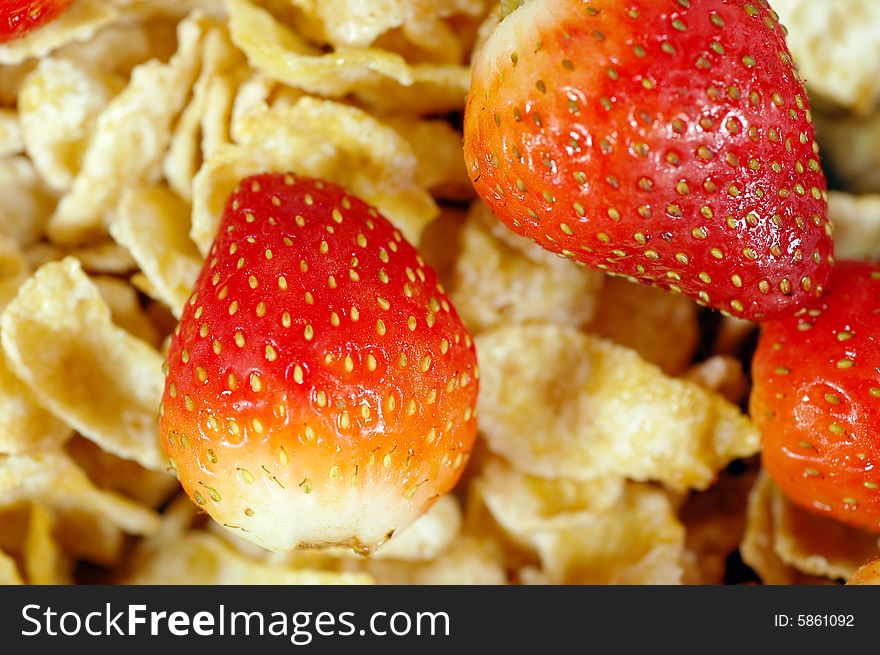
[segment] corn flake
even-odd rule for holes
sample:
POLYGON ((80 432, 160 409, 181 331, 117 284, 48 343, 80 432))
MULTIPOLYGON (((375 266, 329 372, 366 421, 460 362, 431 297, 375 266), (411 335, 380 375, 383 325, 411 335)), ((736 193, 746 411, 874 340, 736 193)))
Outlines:
POLYGON ((15 560, 7 554, 0 550, 0 586, 19 585, 25 584, 19 572, 15 560))
POLYGON ((2 317, 2 343, 11 369, 33 392, 43 406, 110 452, 154 470, 164 470, 165 462, 159 447, 155 424, 164 381, 161 369, 163 358, 155 349, 112 323, 110 310, 75 258, 45 264, 21 288, 18 295, 8 306, 2 317))
POLYGON ((635 490, 614 515, 599 516, 593 524, 580 531, 567 531, 559 533, 539 533, 535 535, 536 546, 544 566, 544 573, 551 584, 635 584, 646 585, 681 584, 683 575, 682 558, 684 530, 676 520, 668 500, 660 490, 643 488, 635 490))
POLYGON ((686 551, 685 582, 689 584, 723 584, 728 557, 737 550, 745 532, 748 497, 756 477, 757 470, 750 469, 738 474, 724 472, 719 476, 719 480, 704 492, 693 493, 679 510, 679 516, 686 529, 686 551))
POLYGON ((780 558, 776 551, 776 530, 772 507, 775 486, 767 473, 761 470, 749 495, 746 517, 746 527, 740 547, 740 553, 744 562, 754 570, 764 584, 773 585, 814 584, 828 584, 828 579, 808 575, 789 565, 780 558))
POLYGON ((386 122, 396 130, 410 145, 418 163, 417 182, 432 193, 434 197, 457 202, 470 201, 474 196, 474 191, 469 179, 462 155, 462 133, 446 121, 390 118, 386 122))
POLYGON ((775 0, 772 6, 779 13, 781 22, 788 28, 787 43, 811 94, 818 99, 862 113, 871 113, 880 97, 880 57, 874 45, 880 36, 880 6, 873 0, 850 0, 830 2, 826 0, 775 0))
POLYGON ((164 19, 178 21, 196 11, 202 14, 219 19, 225 16, 223 3, 216 0, 106 0, 112 4, 126 9, 126 16, 144 19, 164 19))
POLYGON ((717 392, 732 403, 739 405, 745 399, 748 389, 748 382, 740 360, 727 356, 716 355, 695 365, 688 370, 684 377, 712 391, 717 392))
POLYGON ((10 237, 20 244, 25 245, 32 243, 39 238, 54 209, 56 201, 54 195, 41 180, 29 159, 22 157, 12 157, 0 160, 0 234, 10 237))
POLYGON ((835 257, 841 260, 876 261, 880 260, 880 194, 858 195, 832 191, 829 195, 829 216, 834 228, 834 241, 835 257))
POLYGON ((144 542, 130 564, 131 572, 121 581, 127 584, 207 584, 220 585, 243 584, 304 585, 349 584, 370 584, 374 581, 369 575, 362 573, 345 573, 275 566, 246 558, 218 537, 206 532, 189 532, 180 537, 153 542, 144 542))
POLYGON ((108 566, 114 565, 119 562, 125 540, 125 536, 121 529, 107 518, 85 506, 79 509, 60 509, 38 499, 33 501, 17 500, 8 505, 0 504, 0 521, 5 529, 0 532, 0 548, 21 559, 23 545, 26 538, 30 522, 31 508, 35 502, 44 504, 52 510, 56 519, 54 534, 65 553, 75 559, 80 559, 108 566))
POLYGON ((556 584, 672 584, 681 582, 684 529, 676 518, 669 497, 661 490, 611 477, 585 482, 561 479, 550 480, 531 477, 495 460, 484 468, 476 483, 478 491, 495 519, 514 541, 528 545, 535 550, 541 563, 540 574, 525 574, 526 581, 556 584))
POLYGON ((30 274, 29 266, 17 243, 9 237, 0 234, 0 313, 16 294, 21 284, 30 274))
POLYGON ((47 229, 54 240, 64 243, 74 243, 94 239, 104 233, 108 214, 114 207, 125 187, 158 178, 162 157, 171 138, 171 122, 183 108, 198 70, 200 46, 206 27, 205 19, 193 18, 181 22, 178 28, 179 48, 168 64, 152 61, 136 67, 126 88, 110 102, 96 120, 93 135, 83 156, 82 168, 74 179, 69 191, 62 199, 47 229))
POLYGON ((128 250, 108 238, 87 245, 66 247, 43 241, 32 244, 23 250, 26 261, 31 268, 35 269, 47 263, 60 260, 68 256, 75 257, 80 263, 85 271, 91 274, 102 275, 125 275, 137 269, 137 264, 128 250))
POLYGON ((149 470, 130 460, 120 458, 102 449, 92 441, 76 435, 64 445, 65 451, 100 489, 114 491, 130 499, 138 501, 151 508, 159 508, 174 492, 179 490, 179 484, 175 476, 169 473, 149 470))
POLYGON ((20 380, 10 371, 5 361, 0 360, 0 453, 12 453, 37 452, 58 447, 73 433, 66 424, 44 409, 38 404, 37 399, 29 388, 22 385, 20 380))
POLYGON ((448 548, 459 536, 462 519, 460 505, 453 496, 447 495, 438 499, 430 509, 405 529, 393 537, 374 553, 370 554, 373 559, 393 559, 399 561, 423 561, 435 558, 448 548))
POLYGON ((457 15, 480 16, 485 10, 485 3, 480 0, 323 0, 290 0, 305 14, 300 22, 308 27, 307 31, 338 48, 350 47, 361 48, 371 45, 383 34, 391 30, 399 29, 419 43, 431 38, 437 38, 436 33, 442 20, 457 15))
MULTIPOLYGON (((57 447, 71 435, 70 427, 39 406, 33 394, 9 369, 4 357, 0 354, 0 453, 17 453, 57 447)), ((12 241, 0 236, 0 313, 16 294, 20 286, 29 275, 28 267, 17 247, 12 241)))
POLYGON ((175 315, 179 316, 195 282, 202 265, 202 259, 189 237, 191 211, 188 205, 177 196, 163 187, 142 187, 130 189, 123 194, 117 215, 110 228, 113 238, 131 252, 144 276, 149 280, 150 295, 168 305, 175 315))
POLYGON ((232 127, 233 138, 242 146, 271 153, 277 161, 292 161, 292 170, 304 175, 326 179, 346 187, 381 210, 412 241, 416 243, 424 226, 438 215, 438 209, 431 196, 419 181, 419 162, 408 143, 392 128, 362 110, 336 102, 301 96, 290 106, 280 103, 270 108, 259 107, 245 113, 235 120, 232 127))
POLYGON ((823 165, 850 193, 880 193, 880 112, 876 112, 864 117, 840 116, 827 116, 817 112, 815 116, 816 139, 820 146, 823 165))
MULTIPOLYGON (((177 46, 175 27, 181 16, 155 15, 139 15, 127 12, 118 20, 100 30, 91 38, 86 41, 70 43, 53 52, 52 57, 71 59, 86 65, 92 65, 97 62, 110 73, 128 76, 134 67, 150 59, 166 61, 173 55, 177 46)), ((181 0, 177 2, 181 7, 186 3, 181 0)))
POLYGON ((706 488, 719 470, 733 459, 754 454, 759 450, 759 434, 739 409, 718 395, 690 382, 665 377, 660 370, 630 350, 570 328, 545 324, 502 328, 477 336, 477 349, 480 360, 480 425, 490 449, 508 458, 519 469, 534 475, 588 480, 609 475, 621 475, 637 480, 659 480, 674 488, 706 488))
POLYGON ((235 90, 242 75, 243 56, 232 44, 225 29, 216 28, 209 31, 205 38, 201 72, 194 85, 192 97, 180 116, 162 164, 164 176, 170 187, 185 200, 192 200, 192 180, 202 160, 209 157, 222 145, 230 142, 229 125, 235 90))
POLYGON ((23 81, 36 65, 36 60, 29 59, 19 64, 7 66, 0 65, 0 107, 15 107, 19 90, 23 81))
POLYGON ((464 62, 472 51, 478 29, 489 8, 496 3, 491 0, 415 0, 403 0, 408 6, 408 18, 401 27, 392 30, 379 37, 374 44, 404 55, 410 61, 454 64, 464 62))
POLYGON ((83 156, 98 116, 109 101, 125 87, 123 79, 92 64, 64 58, 47 58, 42 60, 33 72, 24 81, 19 93, 18 106, 25 148, 35 167, 48 185, 59 191, 67 190, 82 165, 83 156))
POLYGON ((62 550, 53 534, 55 527, 56 520, 51 510, 40 504, 32 504, 31 509, 29 527, 23 546, 23 556, 25 572, 28 584, 35 585, 53 585, 70 584, 72 580, 71 573, 72 563, 62 550))
POLYGON ((462 108, 469 84, 469 68, 462 65, 408 64, 401 55, 375 48, 344 48, 326 54, 280 23, 268 12, 245 0, 226 0, 230 16, 229 26, 234 43, 243 51, 254 68, 283 83, 310 93, 333 98, 340 98, 353 94, 372 106, 389 110, 441 114, 462 108))
POLYGON ((781 560, 800 571, 809 575, 834 579, 845 579, 851 576, 862 563, 880 555, 880 535, 850 527, 824 516, 812 513, 790 502, 778 487, 773 485, 771 495, 771 509, 774 527, 774 550, 781 560))
POLYGON ((116 277, 101 275, 93 275, 90 279, 111 311, 111 320, 117 325, 136 337, 158 348, 160 340, 159 334, 145 310, 141 307, 136 290, 128 283, 116 277))
MULTIPOLYGON (((130 534, 147 535, 157 531, 160 522, 158 516, 150 510, 115 493, 99 490, 70 458, 60 451, 30 455, 0 456, 0 506, 10 506, 23 501, 42 503, 62 514, 89 515, 130 534)), ((98 539, 103 535, 94 535, 98 539)))
POLYGON ((515 246, 509 245, 509 237, 498 239, 489 226, 489 221, 496 221, 484 203, 478 201, 472 205, 469 217, 458 239, 460 253, 456 261, 451 294, 457 310, 471 331, 477 333, 497 326, 535 322, 542 322, 579 327, 589 323, 595 310, 596 300, 605 278, 602 273, 587 270, 544 250, 528 240, 518 237, 515 246))
POLYGON ((442 585, 498 585, 507 583, 507 576, 502 564, 497 545, 485 538, 476 535, 464 534, 451 544, 449 548, 434 559, 423 562, 405 562, 390 560, 368 560, 365 565, 366 570, 381 584, 442 585))
POLYGON ((73 256, 80 262, 84 270, 91 274, 116 275, 124 275, 136 269, 138 265, 127 249, 109 239, 105 239, 87 245, 59 250, 62 257, 73 256))
POLYGON ((634 350, 648 361, 659 366, 668 375, 676 375, 683 372, 691 361, 698 344, 699 330, 697 319, 697 305, 687 298, 644 285, 632 283, 622 278, 609 278, 603 286, 598 298, 593 322, 585 329, 634 350))
POLYGON ((499 524, 519 539, 529 543, 529 535, 535 531, 544 530, 562 530, 590 523, 594 515, 608 511, 620 502, 625 492, 626 482, 624 478, 612 476, 583 481, 561 478, 552 479, 529 476, 515 469, 498 457, 490 457, 481 467, 478 475, 473 483, 476 492, 499 524))
POLYGON ((20 153, 24 146, 22 138, 20 122, 19 117, 15 111, 4 109, 0 109, 0 158, 6 157, 20 153))

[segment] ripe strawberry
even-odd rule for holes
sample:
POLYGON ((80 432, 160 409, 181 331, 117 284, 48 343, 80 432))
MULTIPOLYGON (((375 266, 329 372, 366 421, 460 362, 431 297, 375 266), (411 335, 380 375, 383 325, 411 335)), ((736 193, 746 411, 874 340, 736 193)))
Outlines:
POLYGON ((462 473, 476 434, 477 367, 473 343, 433 272, 393 226, 373 208, 331 183, 267 173, 243 180, 229 199, 220 229, 171 344, 161 420, 162 444, 187 493, 215 519, 267 549, 286 550, 299 546, 338 544, 364 551, 386 540, 396 530, 405 527, 453 487, 462 473))
POLYGON ((504 223, 547 249, 601 269, 690 296, 702 303, 750 319, 783 315, 820 296, 829 276, 832 256, 831 228, 827 219, 826 183, 819 163, 807 97, 790 58, 782 27, 764 0, 531 0, 506 17, 476 57, 465 117, 465 156, 476 190, 504 223))
POLYGON ((802 309, 793 316, 764 323, 753 363, 754 386, 751 398, 751 413, 763 436, 763 463, 771 476, 793 502, 859 527, 880 531, 880 266, 846 261, 835 266, 824 301, 810 310, 802 309))
POLYGON ((4 43, 12 39, 20 37, 54 19, 63 12, 72 4, 72 0, 0 0, 0 43, 4 43))

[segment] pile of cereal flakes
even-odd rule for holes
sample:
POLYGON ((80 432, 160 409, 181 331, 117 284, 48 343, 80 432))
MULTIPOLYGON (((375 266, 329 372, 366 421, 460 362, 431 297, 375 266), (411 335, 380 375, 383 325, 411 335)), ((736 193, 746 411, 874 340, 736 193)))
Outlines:
MULTIPOLYGON (((827 583, 844 579, 880 552, 879 538, 807 513, 789 503, 758 467, 759 436, 744 411, 749 385, 744 372, 755 339, 754 325, 704 310, 685 298, 603 276, 550 254, 501 227, 474 196, 462 159, 460 124, 472 50, 499 20, 492 0, 78 0, 58 21, 0 48, 0 583, 524 583, 528 584, 827 583), (341 550, 268 553, 215 526, 184 496, 161 454, 156 435, 164 349, 212 240, 227 196, 240 178, 257 172, 282 170, 329 179, 377 206, 434 264, 476 341, 481 366, 480 437, 464 478, 454 492, 368 559, 341 550)), ((822 151, 832 175, 831 209, 840 259, 880 260, 880 4, 872 0, 774 0, 815 103, 822 151)))

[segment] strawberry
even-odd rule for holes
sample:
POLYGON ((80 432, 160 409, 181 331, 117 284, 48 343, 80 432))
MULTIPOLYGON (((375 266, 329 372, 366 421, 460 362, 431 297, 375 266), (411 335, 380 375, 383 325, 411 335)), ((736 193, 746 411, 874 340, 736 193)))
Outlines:
POLYGON ((796 503, 855 526, 880 531, 880 266, 862 263, 842 262, 835 267, 822 303, 788 317, 764 323, 753 363, 754 386, 750 402, 753 419, 763 435, 763 463, 780 488, 796 503))
POLYGON ((0 0, 0 43, 4 43, 12 39, 20 37, 54 19, 66 10, 72 4, 72 0, 0 0))
POLYGON ((591 266, 692 297, 701 303, 750 320, 783 315, 820 296, 831 272, 832 246, 825 179, 819 163, 808 100, 785 43, 784 29, 764 0, 530 0, 505 17, 476 56, 465 116, 465 156, 474 187, 503 223, 547 249, 591 266))
POLYGON ((373 208, 333 184, 288 175, 266 174, 243 179, 228 201, 219 232, 171 342, 160 424, 163 447, 189 496, 219 522, 265 548, 276 550, 335 544, 367 551, 410 523, 458 482, 475 438, 478 377, 474 345, 432 269, 392 225, 373 208))

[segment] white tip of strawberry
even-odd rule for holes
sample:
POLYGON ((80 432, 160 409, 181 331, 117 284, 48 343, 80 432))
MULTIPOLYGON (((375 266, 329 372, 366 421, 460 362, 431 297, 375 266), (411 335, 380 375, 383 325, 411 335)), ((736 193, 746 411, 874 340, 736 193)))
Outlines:
MULTIPOLYGON (((318 481, 303 479, 299 484, 283 485, 276 479, 266 476, 258 484, 238 486, 234 481, 226 497, 220 489, 211 490, 222 499, 213 511, 214 518, 227 528, 266 549, 281 552, 297 548, 342 546, 364 555, 381 545, 424 513, 433 501, 421 494, 409 499, 402 498, 398 486, 375 480, 352 487, 346 480, 331 493, 316 488, 318 481)), ((209 492, 203 492, 207 502, 211 502, 209 492)))

